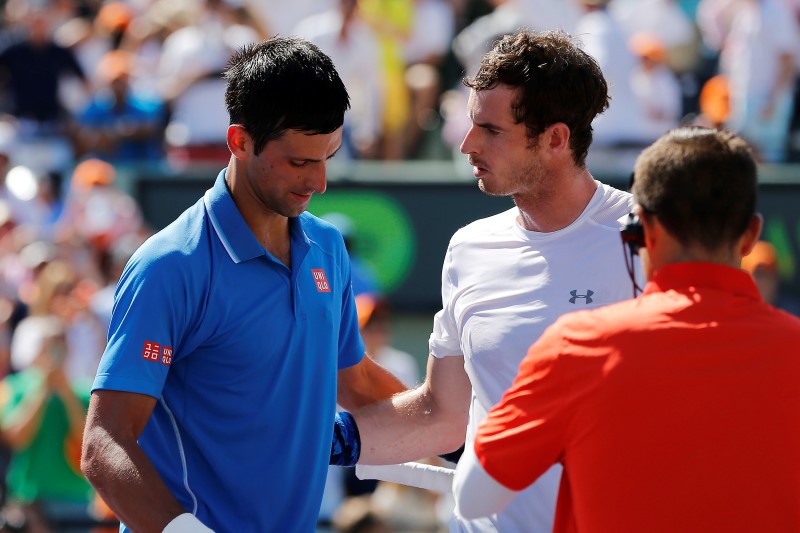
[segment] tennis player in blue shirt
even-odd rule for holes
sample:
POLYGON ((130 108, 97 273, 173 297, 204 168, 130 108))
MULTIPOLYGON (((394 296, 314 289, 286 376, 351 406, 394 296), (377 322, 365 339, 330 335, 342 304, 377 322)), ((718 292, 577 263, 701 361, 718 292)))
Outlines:
POLYGON ((314 530, 331 452, 332 427, 337 400, 342 406, 357 406, 387 398, 405 387, 364 354, 352 292, 350 266, 341 234, 331 225, 305 212, 312 195, 326 190, 326 164, 341 146, 344 115, 350 98, 330 59, 313 45, 297 38, 274 38, 239 50, 228 63, 225 101, 231 118, 226 137, 232 158, 203 198, 143 245, 130 260, 118 285, 108 343, 97 373, 85 430, 82 471, 123 523, 123 532, 310 532, 314 530))

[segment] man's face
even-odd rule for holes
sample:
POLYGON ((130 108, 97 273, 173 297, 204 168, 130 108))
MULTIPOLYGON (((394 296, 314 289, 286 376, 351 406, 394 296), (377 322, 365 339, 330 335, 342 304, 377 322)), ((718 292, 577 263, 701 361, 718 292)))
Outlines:
POLYGON ((538 146, 538 139, 529 139, 525 124, 515 122, 512 112, 512 104, 516 95, 516 90, 503 85, 499 85, 494 88, 480 91, 471 90, 468 105, 468 114, 472 124, 461 145, 460 151, 468 156, 469 161, 473 168, 473 174, 478 180, 480 189, 487 194, 494 196, 509 196, 538 195, 546 178, 538 146))
POLYGON ((247 180, 244 193, 252 196, 261 209, 286 217, 296 217, 306 210, 313 194, 323 194, 326 189, 326 167, 328 162, 342 145, 342 127, 329 134, 309 134, 289 129, 279 138, 268 142, 257 156, 251 156, 247 162, 247 180))

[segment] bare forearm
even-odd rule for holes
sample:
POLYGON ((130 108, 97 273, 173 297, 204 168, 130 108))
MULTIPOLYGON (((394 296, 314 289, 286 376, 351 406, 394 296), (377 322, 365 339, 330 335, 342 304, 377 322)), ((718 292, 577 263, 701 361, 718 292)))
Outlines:
POLYGON ((125 443, 95 429, 92 433, 85 436, 84 451, 81 468, 84 474, 109 507, 128 528, 139 533, 160 533, 171 520, 186 511, 178 502, 166 486, 144 453, 135 442, 125 443))
POLYGON ((355 409, 390 398, 394 395, 408 389, 396 377, 365 354, 363 361, 353 367, 345 369, 339 371, 338 404, 347 409, 355 409))
POLYGON ((361 440, 361 453, 359 462, 363 464, 390 464, 415 460, 453 451, 464 442, 467 418, 467 409, 460 413, 444 412, 435 405, 426 393, 424 386, 395 396, 389 400, 364 407, 353 412, 358 427, 361 440))

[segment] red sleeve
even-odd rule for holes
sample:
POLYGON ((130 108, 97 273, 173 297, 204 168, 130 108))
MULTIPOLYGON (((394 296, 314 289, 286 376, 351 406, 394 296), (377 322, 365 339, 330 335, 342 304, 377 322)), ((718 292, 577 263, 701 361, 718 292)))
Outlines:
POLYGON ((602 358, 576 357, 581 350, 562 333, 570 329, 562 318, 553 324, 528 351, 521 364, 516 378, 499 403, 494 406, 478 430, 474 447, 478 459, 488 474, 504 486, 517 492, 529 486, 552 465, 562 460, 567 442, 570 422, 576 402, 591 385, 602 370, 602 358))

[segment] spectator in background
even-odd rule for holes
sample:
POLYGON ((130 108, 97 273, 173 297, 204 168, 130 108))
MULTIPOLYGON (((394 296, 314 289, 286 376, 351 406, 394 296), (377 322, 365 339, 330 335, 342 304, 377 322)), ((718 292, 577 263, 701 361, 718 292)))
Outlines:
MULTIPOLYGON (((629 46, 639 61, 632 72, 631 85, 634 97, 642 112, 643 136, 653 141, 679 124, 682 110, 682 95, 680 85, 674 73, 665 63, 665 49, 658 37, 652 34, 638 33, 629 38, 629 46)), ((631 103, 619 103, 623 106, 631 103)))
POLYGON ((698 10, 698 21, 706 43, 720 50, 720 72, 726 76, 729 84, 731 110, 727 125, 731 129, 738 132, 753 145, 760 159, 767 162, 783 162, 786 158, 796 75, 796 67, 800 30, 796 19, 783 0, 702 0, 698 10))
POLYGON ((60 91, 65 77, 74 76, 81 80, 84 93, 88 94, 90 90, 85 74, 71 51, 55 43, 52 38, 54 14, 44 5, 18 2, 7 6, 15 6, 14 18, 10 22, 23 28, 21 37, 0 52, 0 80, 6 91, 7 100, 5 104, 6 111, 16 119, 15 126, 19 142, 17 155, 17 162, 34 167, 41 173, 52 171, 63 172, 72 163, 73 151, 69 136, 72 116, 62 100, 60 91))
POLYGON ((419 365, 413 355, 393 347, 391 343, 392 336, 391 329, 391 314, 390 305, 387 299, 378 295, 369 293, 362 293, 355 296, 360 329, 366 352, 370 354, 376 361, 396 376, 407 388, 412 388, 418 384, 420 379, 419 365))
POLYGON ((778 255, 773 245, 766 241, 758 241, 751 252, 742 259, 741 267, 752 275, 763 300, 768 303, 800 317, 800 300, 788 292, 781 279, 781 274, 778 261, 778 255))
POLYGON ((346 155, 356 159, 377 159, 382 130, 385 107, 381 56, 377 37, 373 31, 359 16, 358 0, 338 0, 338 6, 303 19, 292 33, 308 39, 331 57, 351 96, 352 108, 345 119, 343 149, 346 155))
POLYGON ((54 316, 61 321, 65 334, 67 351, 63 363, 64 370, 72 382, 88 386, 96 371, 104 343, 105 335, 97 321, 88 311, 89 298, 96 288, 94 283, 81 277, 71 264, 58 257, 50 250, 51 256, 41 258, 34 271, 35 275, 29 287, 30 296, 25 298, 28 307, 27 316, 20 321, 13 334, 11 348, 12 356, 11 363, 14 370, 22 370, 33 357, 36 345, 34 341, 39 333, 41 323, 54 316))
POLYGON ((723 128, 730 115, 730 92, 727 77, 721 74, 718 74, 705 81, 699 93, 699 115, 695 118, 695 123, 700 126, 720 129, 723 128))
POLYGON ((575 34, 583 42, 583 49, 597 61, 607 81, 611 102, 608 110, 597 117, 592 125, 594 132, 593 148, 600 148, 632 146, 643 146, 652 140, 645 129, 646 120, 641 108, 635 104, 636 100, 632 88, 632 79, 637 59, 628 47, 628 37, 613 12, 608 9, 609 0, 579 0, 584 12, 576 24, 575 34))
POLYGON ((243 45, 260 41, 261 37, 253 28, 242 23, 237 10, 226 0, 208 0, 196 5, 186 5, 188 19, 192 22, 165 37, 158 65, 162 98, 168 105, 170 118, 165 133, 169 162, 179 167, 189 163, 210 163, 225 164, 230 155, 226 145, 225 133, 228 123, 228 117, 223 103, 226 84, 222 74, 229 59, 235 50, 243 45))
POLYGON ((0 380, 0 436, 12 449, 12 458, 6 477, 9 502, 4 512, 9 513, 15 508, 23 513, 26 533, 76 532, 66 525, 56 526, 62 521, 79 521, 87 524, 90 516, 88 507, 92 496, 91 487, 80 473, 79 466, 81 439, 89 397, 88 383, 75 383, 68 378, 64 366, 68 358, 64 325, 57 316, 40 316, 27 337, 24 356, 16 352, 11 355, 19 362, 26 359, 18 372, 0 380))
POLYGON ((438 110, 442 76, 441 71, 455 32, 455 14, 452 5, 446 0, 414 0, 414 11, 410 34, 402 49, 403 60, 406 66, 405 75, 405 83, 409 91, 410 103, 410 113, 404 138, 405 145, 404 152, 406 158, 421 157, 425 133, 439 127, 441 120, 438 110))
POLYGON ((162 102, 153 95, 143 95, 131 87, 130 79, 134 69, 134 56, 127 51, 113 50, 102 57, 97 65, 97 79, 100 85, 86 108, 78 115, 76 140, 79 154, 100 158, 116 165, 131 165, 135 166, 156 165, 163 160, 163 136, 165 119, 162 102))
POLYGON ((143 231, 143 218, 139 207, 134 198, 115 187, 116 169, 110 164, 99 159, 90 158, 79 163, 73 171, 70 189, 65 202, 64 213, 59 220, 58 239, 62 241, 78 240, 87 243, 97 252, 108 250, 117 240, 126 235, 136 235, 143 231))
POLYGON ((411 111, 410 95, 405 79, 406 64, 403 58, 403 49, 411 34, 414 16, 414 0, 359 0, 359 7, 362 18, 372 29, 378 38, 380 46, 384 96, 384 112, 379 158, 385 160, 397 160, 405 157, 406 142, 405 135, 411 111))

